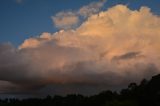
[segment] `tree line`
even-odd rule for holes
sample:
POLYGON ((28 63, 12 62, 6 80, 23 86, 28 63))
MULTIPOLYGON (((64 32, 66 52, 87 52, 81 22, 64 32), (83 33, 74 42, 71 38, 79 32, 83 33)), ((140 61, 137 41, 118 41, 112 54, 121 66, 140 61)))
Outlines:
POLYGON ((38 98, 34 98, 24 99, 20 100, 15 98, 8 98, 1 100, 0 101, 0 106, 160 106, 160 73, 159 75, 153 76, 149 81, 145 79, 144 78, 138 86, 136 83, 130 83, 126 89, 122 89, 119 93, 108 90, 102 92, 98 94, 91 96, 85 96, 78 94, 72 94, 64 96, 60 96, 56 95, 52 97, 53 96, 47 96, 47 97, 42 99, 38 98))

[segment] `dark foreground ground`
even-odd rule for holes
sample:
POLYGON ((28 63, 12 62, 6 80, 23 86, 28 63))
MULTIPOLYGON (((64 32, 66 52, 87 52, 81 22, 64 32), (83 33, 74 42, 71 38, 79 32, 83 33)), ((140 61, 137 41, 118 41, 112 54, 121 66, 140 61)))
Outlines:
POLYGON ((16 99, 10 99, 0 100, 0 106, 160 106, 160 75, 156 75, 155 77, 154 75, 150 81, 145 80, 145 79, 141 81, 141 82, 138 86, 136 83, 132 83, 128 85, 128 88, 124 89, 122 89, 120 93, 118 93, 110 91, 104 91, 96 95, 88 97, 86 96, 81 95, 77 95, 73 94, 74 95, 68 95, 64 97, 60 96, 53 96, 55 97, 47 96, 47 97, 43 99, 39 99, 33 98, 20 100, 16 99))

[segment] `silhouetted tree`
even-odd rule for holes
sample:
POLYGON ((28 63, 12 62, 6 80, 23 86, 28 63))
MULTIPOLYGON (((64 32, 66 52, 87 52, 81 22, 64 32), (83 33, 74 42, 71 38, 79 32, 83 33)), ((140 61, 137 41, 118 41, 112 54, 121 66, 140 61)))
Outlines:
POLYGON ((15 98, 8 99, 8 98, 1 100, 0 101, 0 106, 160 106, 160 75, 156 75, 155 77, 154 75, 150 81, 148 81, 145 79, 144 78, 138 86, 136 83, 130 83, 126 89, 123 89, 119 92, 121 93, 114 92, 107 90, 108 91, 104 91, 96 95, 90 96, 85 96, 77 94, 73 94, 65 96, 64 97, 56 95, 53 97, 49 95, 45 98, 44 99, 32 98, 27 99, 19 100, 15 98))

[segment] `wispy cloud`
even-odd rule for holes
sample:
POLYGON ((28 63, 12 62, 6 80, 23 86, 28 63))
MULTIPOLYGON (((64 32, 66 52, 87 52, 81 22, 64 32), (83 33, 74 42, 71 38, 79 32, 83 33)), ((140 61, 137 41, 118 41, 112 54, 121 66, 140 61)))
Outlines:
POLYGON ((67 12, 61 12, 57 14, 55 14, 57 15, 52 17, 52 18, 54 22, 54 24, 56 27, 62 29, 60 28, 64 29, 62 28, 66 29, 70 29, 74 27, 78 24, 79 20, 79 17, 74 13, 69 11, 67 12))
POLYGON ((16 3, 20 4, 23 3, 24 0, 16 0, 16 3))
POLYGON ((60 29, 69 29, 78 27, 79 24, 80 26, 80 20, 81 18, 86 19, 90 16, 99 12, 105 3, 107 1, 103 0, 105 1, 94 2, 82 7, 78 10, 74 11, 76 10, 72 11, 73 10, 67 11, 63 11, 58 13, 54 16, 52 16, 52 19, 54 23, 55 27, 56 27, 60 29))

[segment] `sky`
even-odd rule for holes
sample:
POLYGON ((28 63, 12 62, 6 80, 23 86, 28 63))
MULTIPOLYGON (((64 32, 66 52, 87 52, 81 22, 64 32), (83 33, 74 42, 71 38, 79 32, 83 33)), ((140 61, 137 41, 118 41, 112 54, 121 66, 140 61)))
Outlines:
POLYGON ((131 82, 135 82, 139 83, 143 78, 149 78, 153 75, 158 74, 160 69, 160 49, 159 45, 160 39, 160 0, 0 0, 0 86, 0 92, 2 96, 8 95, 12 97, 26 96, 36 96, 40 97, 49 94, 58 94, 62 95, 70 93, 81 93, 87 95, 94 94, 106 89, 117 90, 126 86, 131 82))
MULTIPOLYGON (((1 15, 0 20, 0 42, 4 43, 5 42, 11 42, 16 46, 17 46, 22 43, 25 39, 33 36, 37 36, 42 33, 45 32, 53 32, 57 31, 57 28, 55 28, 51 18, 51 16, 54 16, 57 12, 62 11, 72 10, 76 10, 83 6, 95 1, 95 2, 99 0, 50 0, 0 0, 0 11, 1 15)), ((141 7, 142 6, 146 6, 150 7, 155 14, 160 14, 160 1, 158 0, 109 0, 104 4, 103 9, 106 9, 114 5, 119 4, 123 4, 127 5, 131 8, 133 9, 137 9, 141 7)))

